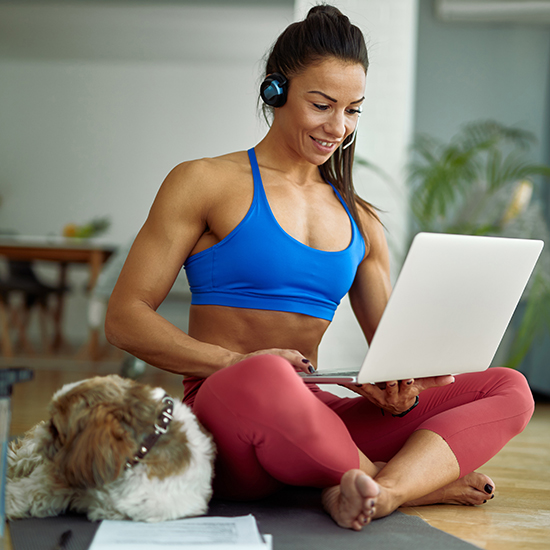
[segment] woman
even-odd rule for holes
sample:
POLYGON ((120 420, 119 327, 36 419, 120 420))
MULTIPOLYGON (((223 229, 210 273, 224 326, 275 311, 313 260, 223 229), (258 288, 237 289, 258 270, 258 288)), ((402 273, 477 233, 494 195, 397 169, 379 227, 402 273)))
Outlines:
POLYGON ((492 369, 483 373, 400 381, 352 387, 358 398, 341 398, 304 383, 295 372, 311 370, 317 363, 318 346, 339 301, 348 291, 356 317, 368 341, 372 338, 390 294, 388 250, 382 226, 372 208, 355 195, 351 181, 355 131, 364 96, 368 58, 363 36, 336 8, 317 5, 303 21, 289 26, 280 36, 268 58, 262 96, 274 115, 267 136, 252 150, 180 164, 164 181, 146 222, 136 239, 111 298, 106 323, 108 340, 153 365, 184 376, 185 400, 214 437, 218 450, 215 481, 216 495, 247 500, 267 496, 286 484, 323 487, 323 506, 340 526, 359 530, 373 518, 384 517, 403 504, 454 503, 481 504, 494 496, 494 483, 485 475, 473 472, 527 425, 533 410, 533 400, 523 376, 509 369, 492 369), (184 263, 193 295, 187 335, 155 313, 184 263))

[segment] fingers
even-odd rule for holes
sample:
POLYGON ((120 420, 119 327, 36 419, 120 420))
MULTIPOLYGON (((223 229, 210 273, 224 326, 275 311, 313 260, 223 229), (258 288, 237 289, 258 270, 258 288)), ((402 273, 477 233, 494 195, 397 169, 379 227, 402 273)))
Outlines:
POLYGON ((420 392, 431 387, 435 387, 448 385, 454 383, 455 377, 451 375, 446 375, 444 376, 440 376, 424 378, 417 379, 414 384, 418 391, 420 392))
POLYGON ((447 385, 455 382, 455 377, 451 375, 441 376, 413 379, 414 378, 397 381, 391 381, 373 384, 351 385, 345 385, 351 390, 367 398, 378 406, 389 411, 393 414, 399 414, 411 408, 414 404, 417 396, 427 388, 447 385))
POLYGON ((442 386, 451 384, 455 382, 455 377, 451 375, 446 375, 448 376, 443 376, 435 377, 436 385, 438 386, 442 386))
POLYGON ((410 379, 405 381, 388 381, 385 385, 385 389, 381 390, 379 385, 371 386, 376 390, 377 400, 382 408, 389 411, 393 414, 398 414, 410 408, 414 403, 419 392, 414 383, 414 379, 410 379))
POLYGON ((304 372, 313 374, 316 370, 308 359, 303 358, 301 367, 303 371, 304 372))
POLYGON ((303 356, 299 351, 292 350, 289 360, 296 370, 301 372, 310 373, 314 373, 315 369, 311 363, 311 361, 303 356))
POLYGON ((383 385, 383 390, 380 384, 342 384, 343 386, 368 399, 377 406, 394 414, 399 414, 407 410, 414 404, 419 391, 412 379, 411 384, 407 384, 408 381, 389 381, 383 385))
POLYGON ((296 371, 300 372, 311 373, 315 372, 315 369, 310 360, 304 357, 303 354, 296 350, 287 349, 272 348, 270 349, 260 350, 242 357, 244 358, 252 356, 265 355, 276 355, 284 358, 293 366, 296 371))
POLYGON ((279 350, 281 355, 290 362, 297 372, 314 373, 315 369, 310 360, 304 357, 299 351, 295 350, 279 350))
POLYGON ((385 388, 387 402, 389 403, 394 403, 396 400, 399 394, 399 385, 398 381, 390 381, 386 383, 386 390, 385 388))

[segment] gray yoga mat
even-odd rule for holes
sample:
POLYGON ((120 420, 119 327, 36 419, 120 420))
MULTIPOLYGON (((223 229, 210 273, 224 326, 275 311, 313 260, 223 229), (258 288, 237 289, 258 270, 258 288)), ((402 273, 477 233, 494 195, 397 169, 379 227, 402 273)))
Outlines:
MULTIPOLYGON (((398 511, 386 518, 376 520, 359 532, 339 528, 320 507, 320 491, 315 489, 289 488, 268 499, 254 502, 234 502, 215 500, 210 505, 209 516, 236 516, 252 514, 256 517, 261 533, 273 535, 274 550, 339 550, 343 548, 347 550, 409 550, 419 548, 423 550, 471 550, 477 547, 430 526, 418 517, 406 515, 398 511)), ((10 530, 14 550, 50 550, 65 530, 72 529, 73 535, 66 550, 87 550, 99 525, 88 521, 84 516, 69 514, 53 518, 19 520, 10 522, 10 530)))

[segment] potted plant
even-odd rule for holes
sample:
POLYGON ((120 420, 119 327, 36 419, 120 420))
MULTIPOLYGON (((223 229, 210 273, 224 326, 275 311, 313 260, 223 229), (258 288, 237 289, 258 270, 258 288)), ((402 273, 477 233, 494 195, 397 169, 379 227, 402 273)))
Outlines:
POLYGON ((535 139, 532 133, 522 129, 507 127, 494 121, 482 121, 465 124, 447 144, 426 135, 417 136, 412 147, 412 158, 408 167, 412 226, 411 237, 421 231, 543 239, 547 245, 540 258, 524 296, 523 303, 518 313, 520 317, 506 361, 507 365, 515 368, 521 363, 535 339, 550 332, 550 246, 549 232, 539 194, 545 178, 550 177, 550 166, 529 162, 527 154, 535 139))

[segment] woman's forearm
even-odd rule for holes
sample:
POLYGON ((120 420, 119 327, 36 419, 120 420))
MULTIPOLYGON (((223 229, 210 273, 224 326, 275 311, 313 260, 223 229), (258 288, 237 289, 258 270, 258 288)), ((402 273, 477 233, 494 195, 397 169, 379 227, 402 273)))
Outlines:
POLYGON ((120 308, 109 306, 105 323, 105 333, 108 341, 115 346, 154 366, 173 373, 191 376, 206 377, 221 369, 233 364, 241 358, 240 354, 216 345, 201 342, 191 337, 165 319, 145 303, 137 303, 131 306, 120 308))

